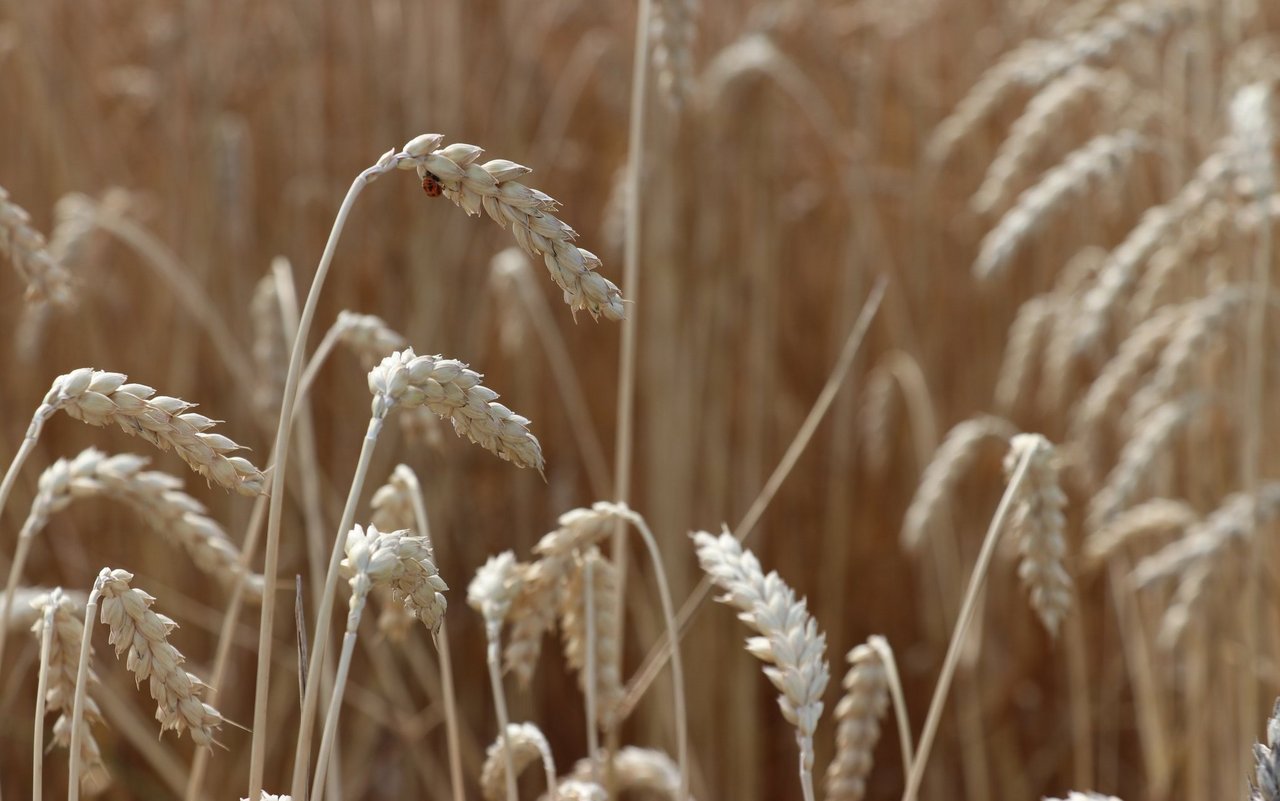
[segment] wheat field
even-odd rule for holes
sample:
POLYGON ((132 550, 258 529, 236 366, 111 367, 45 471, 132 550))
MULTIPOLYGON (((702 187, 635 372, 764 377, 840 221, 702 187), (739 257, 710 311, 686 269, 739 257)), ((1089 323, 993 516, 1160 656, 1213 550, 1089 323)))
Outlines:
POLYGON ((137 799, 677 799, 1280 800, 1280 365, 1280 5, 1268 0, 774 0, 226 2, 0 2, 0 435, 0 798, 137 799))

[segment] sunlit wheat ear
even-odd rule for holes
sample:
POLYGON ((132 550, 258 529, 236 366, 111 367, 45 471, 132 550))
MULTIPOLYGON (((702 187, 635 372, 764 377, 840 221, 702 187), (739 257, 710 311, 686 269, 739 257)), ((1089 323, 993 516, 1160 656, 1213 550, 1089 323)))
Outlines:
POLYGON ((1169 483, 1168 475, 1174 466, 1170 451, 1175 437, 1186 425, 1200 402, 1196 397, 1190 397, 1171 401, 1162 405, 1143 421, 1121 451, 1118 461, 1107 477, 1103 486, 1091 499, 1086 520, 1090 530, 1096 530, 1107 524, 1136 501, 1144 499, 1139 495, 1153 486, 1158 494, 1163 492, 1163 486, 1169 483))
POLYGON ((44 236, 32 226, 30 216, 25 209, 13 202, 5 189, 0 186, 0 254, 10 260, 27 286, 25 298, 30 302, 66 304, 75 299, 71 275, 50 252, 44 236))
POLYGON ((784 717, 796 728, 800 757, 800 775, 805 800, 812 801, 813 737, 823 709, 822 697, 829 679, 829 669, 825 658, 826 636, 820 633, 803 600, 797 600, 793 591, 773 572, 764 575, 756 557, 749 551, 745 551, 732 535, 726 532, 717 537, 705 532, 697 532, 693 536, 700 564, 713 583, 725 593, 717 599, 740 610, 739 619, 761 635, 747 639, 747 650, 768 665, 763 671, 781 694, 778 700, 784 717))
POLYGON ((949 432, 924 472, 918 488, 905 516, 901 538, 903 546, 908 552, 918 552, 948 513, 956 485, 984 455, 1004 452, 1013 436, 1018 433, 1017 428, 1007 421, 997 417, 981 416, 960 423, 949 432))
POLYGON ((457 432, 503 459, 521 467, 543 468, 543 457, 539 441, 527 428, 528 420, 495 401, 499 394, 479 383, 482 376, 458 361, 434 356, 417 356, 411 348, 386 357, 369 374, 369 387, 374 395, 373 412, 375 417, 382 418, 394 407, 424 406, 440 417, 449 419, 457 432))
POLYGON ((1191 506, 1183 501, 1165 498, 1156 498, 1134 506, 1119 514, 1108 524, 1090 534, 1084 543, 1085 556, 1095 564, 1105 562, 1122 549, 1128 546, 1147 543, 1152 540, 1167 542, 1177 539, 1199 521, 1199 516, 1191 506))
POLYGON ((615 724, 617 708, 623 696, 622 680, 618 668, 622 621, 621 596, 617 593, 618 569, 594 547, 577 556, 561 599, 561 625, 566 661, 578 673, 579 685, 586 693, 588 677, 588 649, 594 647, 595 696, 597 725, 606 730, 615 724), (586 623, 587 577, 589 572, 591 576, 591 601, 594 613, 594 645, 588 635, 586 623))
POLYGON ((975 275, 984 279, 999 276, 1020 255, 1037 232, 1062 215, 1066 209, 1079 210, 1090 196, 1124 182, 1137 156, 1146 146, 1142 137, 1133 131, 1126 130, 1115 134, 1102 134, 1069 155, 1064 162, 1047 173, 1034 185, 1021 194, 1015 204, 983 239, 980 252, 973 268, 975 275))
POLYGON ((692 52, 697 30, 695 18, 698 12, 698 0, 656 0, 651 7, 651 34, 654 42, 653 65, 657 74, 659 91, 672 107, 679 109, 692 90, 693 78, 693 61, 692 52))
POLYGON ((253 332, 252 353, 258 383, 252 388, 254 408, 264 416, 274 414, 278 409, 283 393, 289 355, 289 346, 281 318, 277 285, 274 273, 269 272, 256 283, 249 309, 253 332))
MULTIPOLYGON (((27 586, 16 587, 13 603, 13 607, 7 619, 7 631, 29 631, 36 623, 40 615, 33 603, 50 593, 51 589, 47 587, 27 586)), ((77 608, 83 608, 86 601, 86 593, 62 590, 63 596, 70 599, 77 608)))
POLYGON ((1052 296, 1040 296, 1029 299, 1021 305, 1010 328, 995 391, 996 406, 1003 415, 1010 415, 1031 408, 1041 371, 1045 350, 1051 340, 1060 302, 1052 296))
MULTIPOLYGON (((84 626, 79 616, 83 599, 74 599, 58 587, 30 600, 30 607, 41 612, 33 629, 38 639, 42 635, 45 611, 52 610, 52 624, 48 634, 51 638, 45 704, 46 714, 60 713, 53 727, 54 744, 62 748, 69 748, 71 740, 71 719, 84 626)), ((94 795, 106 788, 111 782, 91 727, 102 722, 102 715, 93 697, 101 689, 96 675, 90 667, 87 674, 88 683, 81 723, 80 749, 81 753, 81 790, 94 795)))
POLYGON ((139 384, 129 384, 124 374, 81 368, 56 378, 33 419, 42 422, 59 409, 74 418, 95 426, 116 425, 126 433, 141 437, 162 450, 172 449, 194 470, 215 483, 244 495, 254 496, 264 493, 265 479, 262 472, 245 458, 226 455, 242 447, 221 434, 207 433, 217 421, 190 411, 195 405, 176 398, 155 395, 154 388, 139 384))
POLYGON ((1070 609, 1074 587, 1065 566, 1066 541, 1064 537, 1066 496, 1060 487, 1055 449, 1047 439, 1037 434, 1019 434, 1011 440, 1009 452, 1005 459, 1005 471, 1009 478, 1026 455, 1030 451, 1027 477, 1021 487, 1010 521, 1011 534, 1016 539, 1021 557, 1018 573, 1029 593, 1032 607, 1049 633, 1056 637, 1062 620, 1070 609))
POLYGON ((1126 43, 1140 37, 1154 38, 1195 19, 1195 7, 1189 2, 1160 2, 1136 0, 1119 4, 1113 12, 1084 28, 1049 41, 1030 39, 1004 56, 980 77, 950 115, 939 124, 927 143, 926 157, 932 164, 941 164, 954 155, 958 147, 978 131, 1021 93, 1035 90, 1079 65, 1105 66, 1113 62, 1126 43))
MULTIPOLYGON (((467 602, 470 607, 480 613, 485 622, 487 664, 499 732, 509 732, 509 719, 500 669, 501 631, 518 589, 518 583, 521 578, 513 552, 507 551, 489 558, 476 573, 468 588, 467 602)), ((516 801, 516 770, 511 749, 502 749, 506 765, 505 777, 507 801, 516 801)))
POLYGON ((1256 766, 1255 776, 1251 784, 1250 801, 1280 801, 1280 698, 1275 704, 1266 726, 1266 744, 1256 743, 1253 748, 1256 766))
POLYGON ((169 634, 178 626, 170 619, 151 610, 155 597, 129 585, 134 575, 124 570, 103 568, 95 587, 101 599, 101 621, 110 628, 109 642, 115 646, 117 657, 127 652, 126 666, 134 673, 137 683, 148 682, 152 698, 157 702, 156 719, 160 722, 161 730, 188 731, 196 745, 212 746, 214 733, 223 721, 222 714, 202 700, 209 689, 199 678, 182 668, 185 658, 168 640, 169 634))
POLYGON ((1237 171, 1243 184, 1242 189, 1250 196, 1268 198, 1274 190, 1276 174, 1274 150, 1275 132, 1272 114, 1272 88, 1265 82, 1257 82, 1241 88, 1232 99, 1230 107, 1231 128, 1235 144, 1234 153, 1237 164, 1237 171))
POLYGON ((535 762, 541 761, 545 772, 549 796, 553 801, 556 797, 557 777, 555 765, 548 742, 538 727, 531 723, 508 724, 505 734, 501 734, 488 748, 480 777, 481 794, 488 801, 502 801, 506 792, 508 765, 512 766, 518 775, 535 762))
POLYGON ((398 167, 416 169, 425 186, 437 185, 448 199, 471 215, 478 215, 482 209, 503 228, 510 226, 518 245, 531 255, 541 257, 554 280, 564 293, 565 302, 574 310, 585 310, 594 317, 602 315, 611 320, 621 320, 626 315, 619 287, 594 271, 601 265, 596 255, 573 244, 577 236, 574 230, 552 214, 559 206, 555 199, 519 181, 532 170, 503 158, 477 164, 483 150, 473 145, 457 143, 441 148, 444 136, 426 133, 405 144, 398 167))
POLYGON ((366 365, 366 369, 371 368, 390 353, 406 348, 407 340, 380 318, 374 315, 361 314, 345 310, 340 312, 334 325, 339 341, 351 350, 366 365))
POLYGON ((539 660, 544 636, 555 626, 570 560, 563 557, 549 557, 530 563, 518 563, 518 589, 513 598, 508 617, 510 626, 503 656, 504 670, 514 674, 522 687, 528 689, 539 660))
MULTIPOLYGON (((382 532, 417 528, 410 489, 403 471, 410 469, 400 464, 393 472, 388 482, 377 489, 372 497, 370 523, 382 532)), ((378 630, 390 640, 398 643, 404 641, 414 626, 415 620, 402 603, 395 601, 391 596, 390 590, 385 588, 375 588, 374 595, 379 601, 380 611, 378 619, 378 630)))
POLYGON ((837 723, 836 752, 826 772, 825 783, 827 801, 859 801, 865 796, 866 780, 872 770, 874 750, 880 736, 880 724, 889 706, 889 688, 887 672, 879 654, 872 646, 864 643, 851 650, 847 656, 850 667, 843 680, 845 692, 834 711, 837 723))
POLYGON ((545 558, 568 557, 575 551, 583 551, 612 535, 616 522, 625 516, 626 507, 611 502, 598 501, 590 508, 577 508, 562 514, 558 519, 558 528, 542 537, 532 550, 545 558))

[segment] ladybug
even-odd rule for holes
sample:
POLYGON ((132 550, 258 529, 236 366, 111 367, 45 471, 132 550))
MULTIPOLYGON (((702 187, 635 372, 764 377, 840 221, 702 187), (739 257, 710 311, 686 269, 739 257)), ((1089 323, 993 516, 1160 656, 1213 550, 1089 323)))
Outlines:
POLYGON ((429 197, 437 197, 442 194, 443 188, 438 177, 430 172, 425 172, 422 181, 422 188, 429 197))

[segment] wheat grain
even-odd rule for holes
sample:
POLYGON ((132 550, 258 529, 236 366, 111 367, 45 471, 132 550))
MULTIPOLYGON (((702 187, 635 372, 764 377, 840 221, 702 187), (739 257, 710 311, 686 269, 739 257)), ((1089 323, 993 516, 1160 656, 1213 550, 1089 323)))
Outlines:
POLYGON ((399 168, 416 168, 421 179, 434 181, 442 187, 444 196, 471 215, 479 215, 482 209, 503 228, 510 226, 517 243, 530 255, 542 258, 552 278, 563 291, 565 301, 573 311, 585 310, 594 317, 602 315, 613 321, 626 317, 621 294, 617 286, 595 272, 601 262, 596 255, 573 244, 577 233, 551 213, 559 206, 553 198, 518 181, 531 169, 500 158, 479 165, 478 160, 484 150, 473 145, 457 143, 441 148, 443 136, 425 133, 404 145, 399 168))
MULTIPOLYGON (((406 465, 397 465, 388 482, 375 491, 371 500, 370 524, 383 532, 417 528, 408 478, 405 471, 412 472, 406 465)), ((392 642, 403 643, 416 621, 404 606, 393 599, 388 588, 375 588, 374 595, 379 599, 380 613, 378 619, 378 630, 392 642)), ((432 545, 428 539, 428 549, 432 545)))
POLYGON ((540 729, 532 723, 508 724, 505 734, 500 734, 487 750, 480 777, 481 795, 488 801, 499 801, 504 797, 509 765, 519 775, 534 762, 541 761, 545 770, 549 792, 554 800, 557 783, 556 770, 549 744, 540 729))
POLYGON ((880 722, 889 706, 889 688, 887 672, 876 649, 864 643, 850 650, 846 657, 850 667, 843 680, 845 693, 834 710, 837 723, 836 752, 829 765, 825 776, 826 798, 830 801, 859 801, 865 797, 866 781, 872 768, 874 748, 880 737, 880 722))
POLYGON ((194 405, 180 399, 155 395, 155 389, 141 384, 127 384, 125 374, 80 368, 55 379, 35 417, 42 421, 55 411, 62 410, 72 417, 95 426, 115 424, 128 434, 138 436, 163 450, 173 449, 192 469, 214 482, 245 495, 254 496, 264 493, 265 479, 263 473, 242 457, 225 455, 242 447, 225 436, 206 432, 216 421, 188 410, 194 405))
POLYGON ((785 718, 797 729, 802 787, 806 801, 812 801, 813 737, 823 709, 822 697, 829 679, 829 670, 825 657, 826 640, 807 610, 805 601, 796 599, 794 592, 773 572, 764 575, 758 561, 750 551, 745 551, 728 531, 717 537, 701 531, 693 535, 700 564, 714 584, 725 592, 718 600, 741 610, 738 618, 761 635, 748 639, 747 650, 770 666, 764 668, 765 674, 780 692, 779 705, 785 718))
POLYGON ((396 406, 407 407, 424 406, 440 417, 450 419, 456 432, 501 458, 521 467, 543 468, 543 458, 540 444, 535 436, 527 430, 528 420, 495 401, 499 394, 480 384, 481 376, 460 362, 435 356, 418 356, 409 348, 386 357, 369 374, 369 387, 374 396, 373 411, 375 418, 383 418, 396 406))
POLYGON ((1011 439, 1009 452, 1005 459, 1005 474, 1010 477, 1024 458, 1029 460, 1028 475, 1017 498, 1010 525, 1022 558, 1017 572, 1030 593, 1031 604, 1050 635, 1056 636, 1061 622, 1070 608, 1073 592, 1071 578, 1064 565, 1066 545, 1064 534, 1066 497, 1060 486, 1055 450, 1048 440, 1037 434, 1020 434, 1011 439))
POLYGON ((155 598, 129 584, 134 575, 124 570, 103 568, 94 588, 101 598, 101 621, 110 627, 109 642, 115 646, 117 657, 128 651, 126 663, 138 683, 149 681, 150 694, 157 703, 156 719, 161 723, 161 731, 173 730, 180 734, 187 729, 196 745, 212 746, 214 730, 224 722, 221 714, 203 699, 209 689, 198 677, 181 668, 186 658, 167 640, 176 625, 172 620, 151 610, 155 598))
POLYGON ((939 525, 942 517, 947 512, 957 483, 991 447, 993 442, 999 443, 1001 453, 1018 430, 1011 423, 998 417, 981 416, 961 422, 949 432, 930 463, 925 469, 915 495, 905 515, 901 537, 902 546, 909 552, 918 552, 939 525))
POLYGON ((566 660, 571 668, 578 672, 579 686, 586 692, 590 673, 588 665, 593 663, 596 724, 606 731, 615 724, 617 709, 623 694, 622 679, 619 671, 622 618, 621 597, 617 591, 618 569, 594 547, 578 555, 561 598, 560 621, 566 660), (594 639, 588 636, 587 622, 588 574, 590 574, 590 595, 594 616, 594 639), (594 648, 593 660, 586 652, 594 648))
MULTIPOLYGON (((84 627, 77 615, 81 603, 58 587, 29 600, 29 607, 40 612, 33 629, 37 637, 51 637, 45 703, 46 714, 61 713, 53 727, 54 745, 68 749, 71 741, 71 715, 76 689, 76 679, 84 627), (49 632, 43 632, 46 612, 52 615, 49 632)), ((81 719, 80 756, 82 767, 80 786, 88 794, 98 794, 110 784, 110 776, 103 762, 99 746, 91 727, 103 722, 101 712, 93 696, 100 688, 96 674, 89 667, 84 708, 81 719)))
POLYGON ((0 186, 0 255, 7 256, 27 286, 25 296, 28 302, 41 303, 69 304, 74 298, 74 289, 71 274, 50 252, 44 236, 31 225, 31 218, 25 209, 15 203, 4 188, 0 186))

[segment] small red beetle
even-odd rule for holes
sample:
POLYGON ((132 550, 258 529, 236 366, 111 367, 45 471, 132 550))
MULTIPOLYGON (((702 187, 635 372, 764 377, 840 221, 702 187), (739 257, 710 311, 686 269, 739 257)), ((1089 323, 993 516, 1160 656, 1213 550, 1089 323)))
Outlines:
POLYGON ((422 180, 422 187, 425 193, 430 197, 437 197, 442 194, 443 188, 437 176, 430 172, 426 172, 422 180))

